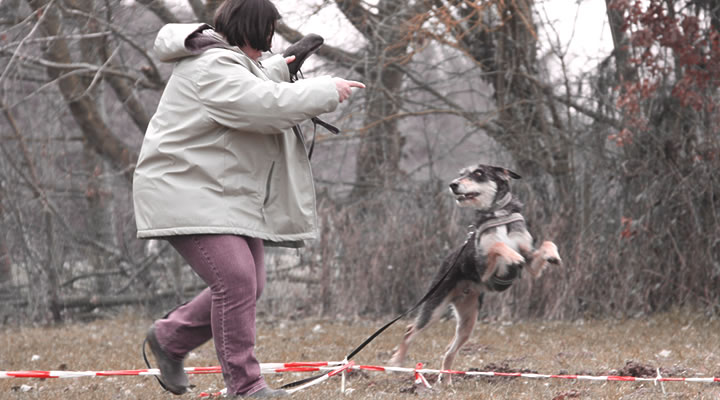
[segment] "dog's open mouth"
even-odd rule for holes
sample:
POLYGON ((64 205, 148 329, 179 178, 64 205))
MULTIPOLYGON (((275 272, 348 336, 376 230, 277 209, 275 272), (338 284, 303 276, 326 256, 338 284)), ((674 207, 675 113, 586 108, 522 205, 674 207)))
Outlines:
POLYGON ((459 201, 465 201, 470 200, 480 195, 476 192, 470 192, 468 193, 456 193, 456 200, 459 201))

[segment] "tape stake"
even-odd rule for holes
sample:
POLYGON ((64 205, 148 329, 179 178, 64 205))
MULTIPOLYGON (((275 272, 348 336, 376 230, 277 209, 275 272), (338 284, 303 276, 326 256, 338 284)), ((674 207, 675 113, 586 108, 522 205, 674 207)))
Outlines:
POLYGON ((317 384, 323 382, 331 377, 336 375, 350 368, 355 364, 352 361, 339 367, 313 380, 291 389, 287 389, 287 393, 291 394, 317 384))
POLYGON ((659 381, 663 394, 666 395, 666 391, 664 386, 664 382, 660 372, 660 370, 661 369, 657 368, 657 374, 656 378, 654 382, 654 385, 657 386, 658 382, 659 381))
POLYGON ((424 376, 419 371, 423 369, 423 364, 419 362, 416 366, 414 373, 414 379, 415 377, 414 383, 417 384, 422 384, 428 389, 432 388, 431 386, 424 376))

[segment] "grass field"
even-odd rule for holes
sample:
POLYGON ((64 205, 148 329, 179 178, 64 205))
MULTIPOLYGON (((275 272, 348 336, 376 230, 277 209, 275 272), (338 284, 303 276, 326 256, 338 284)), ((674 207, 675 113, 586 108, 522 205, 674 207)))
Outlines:
MULTIPOLYGON (((533 321, 520 323, 480 322, 468 344, 461 351, 454 366, 458 370, 474 369, 552 374, 619 375, 655 372, 658 367, 663 376, 702 377, 720 376, 720 319, 686 312, 674 312, 641 319, 562 322, 533 321)), ((414 386, 411 374, 372 372, 353 372, 348 379, 349 393, 340 394, 340 377, 335 377, 324 383, 293 395, 292 399, 447 399, 575 399, 720 399, 720 384, 668 382, 662 387, 651 382, 598 382, 555 379, 456 377, 452 386, 434 386, 431 390, 414 386)), ((0 333, 0 370, 112 370, 145 368, 139 349, 150 319, 127 312, 109 319, 50 327, 3 327, 0 333)), ((257 355, 261 362, 324 361, 341 359, 385 321, 306 320, 261 321, 258 327, 257 355)), ((163 392, 152 377, 100 377, 38 380, 14 378, 0 380, 0 399, 198 399, 201 392, 215 392, 224 387, 221 375, 190 375, 193 391, 180 397, 163 392)), ((441 356, 453 333, 455 323, 451 320, 432 325, 411 347, 406 367, 422 361, 426 368, 439 368, 441 356)), ((401 321, 383 334, 353 359, 360 364, 384 365, 402 335, 406 321, 401 321)), ((217 366, 213 345, 208 343, 190 355, 185 366, 217 366)), ((304 373, 266 375, 267 382, 274 387, 308 376, 304 373)), ((433 384, 436 376, 427 376, 433 384)))

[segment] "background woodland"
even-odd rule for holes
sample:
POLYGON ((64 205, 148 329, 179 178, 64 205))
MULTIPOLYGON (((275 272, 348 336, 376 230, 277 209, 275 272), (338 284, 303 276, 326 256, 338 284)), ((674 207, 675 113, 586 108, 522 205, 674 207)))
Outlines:
MULTIPOLYGON (((565 265, 532 282, 527 275, 504 294, 486 296, 485 317, 518 319, 538 317, 562 319, 635 316, 681 307, 715 315, 720 312, 720 77, 720 3, 713 0, 607 0, 603 18, 612 34, 613 48, 579 73, 570 69, 564 41, 540 11, 542 0, 309 0, 302 3, 309 13, 333 14, 353 40, 338 46, 332 39, 304 66, 305 75, 331 74, 364 82, 368 87, 323 119, 343 129, 336 137, 318 127, 314 161, 321 237, 300 251, 268 249, 269 282, 260 312, 291 316, 382 315, 402 312, 422 296, 444 255, 464 240, 472 215, 455 207, 446 186, 460 167, 479 162, 505 166, 524 176, 512 185, 525 204, 525 215, 535 239, 553 239, 559 246, 565 265)), ((148 50, 163 23, 210 21, 219 1, 1 0, 0 7, 0 317, 4 323, 22 320, 49 322, 91 316, 116 305, 137 304, 166 308, 189 298, 205 286, 165 242, 136 240, 131 197, 132 173, 145 130, 172 68, 158 62, 148 50)), ((276 53, 312 30, 283 17, 273 46, 276 53)), ((312 136, 311 123, 303 131, 312 136)))

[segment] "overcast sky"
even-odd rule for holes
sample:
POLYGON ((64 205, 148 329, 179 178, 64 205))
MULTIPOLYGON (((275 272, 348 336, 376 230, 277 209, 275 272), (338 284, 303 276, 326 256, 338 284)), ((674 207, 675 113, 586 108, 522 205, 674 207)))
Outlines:
MULTIPOLYGON (((536 10, 539 22, 550 22, 553 28, 540 32, 541 48, 541 56, 546 56, 550 48, 549 41, 560 44, 567 51, 565 60, 571 70, 576 73, 590 69, 612 51, 612 38, 607 24, 605 0, 538 0, 536 10)), ((324 3, 333 3, 322 0, 274 0, 286 23, 304 33, 317 33, 325 38, 327 44, 350 50, 358 49, 362 43, 360 39, 334 6, 318 7, 324 3)))

